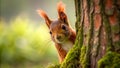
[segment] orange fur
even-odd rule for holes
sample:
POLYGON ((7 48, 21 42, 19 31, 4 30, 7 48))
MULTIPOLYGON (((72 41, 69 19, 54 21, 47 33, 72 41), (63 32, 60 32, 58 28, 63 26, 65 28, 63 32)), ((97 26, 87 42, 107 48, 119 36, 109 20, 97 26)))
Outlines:
MULTIPOLYGON (((57 5, 57 7, 59 18, 60 19, 65 22, 68 22, 67 17, 67 15, 65 13, 65 5, 60 1, 57 5)), ((65 23, 68 24, 69 26, 69 23, 65 23)))
POLYGON ((55 44, 55 46, 58 52, 59 56, 59 61, 61 64, 64 59, 67 53, 61 46, 61 44, 55 44))
POLYGON ((43 18, 48 19, 48 17, 45 12, 46 11, 41 10, 37 10, 38 14, 43 18))
POLYGON ((64 12, 65 10, 65 6, 61 1, 57 4, 57 8, 58 12, 64 12))
POLYGON ((51 21, 45 12, 46 11, 41 10, 37 10, 38 14, 43 18, 44 18, 48 27, 50 26, 51 21))

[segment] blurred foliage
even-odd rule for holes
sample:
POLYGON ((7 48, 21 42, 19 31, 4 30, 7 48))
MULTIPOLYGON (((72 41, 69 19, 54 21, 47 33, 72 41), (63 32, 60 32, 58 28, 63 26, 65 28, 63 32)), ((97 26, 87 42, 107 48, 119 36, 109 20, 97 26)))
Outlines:
MULTIPOLYGON (((57 8, 57 3, 61 0, 0 0, 0 68, 42 68, 52 63, 58 63, 57 52, 56 50, 53 42, 51 42, 50 36, 48 32, 49 32, 46 26, 42 21, 45 21, 37 14, 36 10, 41 9, 43 9, 47 13, 50 18, 50 19, 54 19, 58 18, 57 11, 56 6, 57 8)), ((68 0, 63 0, 63 4, 64 2, 66 6, 66 13, 70 22, 71 26, 74 28, 75 17, 74 4, 74 0, 66 1, 68 0)), ((54 66, 53 64, 52 66, 54 66)))
POLYGON ((1 57, 0 62, 0 64, 1 68, 39 68, 43 67, 49 63, 54 63, 58 62, 58 60, 55 48, 53 44, 53 42, 51 42, 50 36, 47 29, 46 25, 42 24, 35 24, 35 22, 30 23, 32 22, 26 18, 17 17, 16 19, 11 20, 9 24, 4 21, 5 20, 0 20, 0 59, 1 57))
MULTIPOLYGON (((5 19, 7 21, 11 20, 11 18, 15 18, 16 16, 21 15, 21 14, 25 16, 26 15, 27 15, 29 19, 34 21, 38 22, 42 20, 44 20, 37 14, 36 10, 40 9, 44 9, 42 10, 46 11, 47 15, 51 18, 49 19, 54 19, 58 18, 57 9, 57 3, 61 0, 0 0, 0 17, 5 19)), ((70 1, 64 0, 62 0, 63 2, 66 6, 66 13, 71 24, 73 28, 74 27, 75 19, 76 19, 75 16, 74 0, 68 0, 70 1)))

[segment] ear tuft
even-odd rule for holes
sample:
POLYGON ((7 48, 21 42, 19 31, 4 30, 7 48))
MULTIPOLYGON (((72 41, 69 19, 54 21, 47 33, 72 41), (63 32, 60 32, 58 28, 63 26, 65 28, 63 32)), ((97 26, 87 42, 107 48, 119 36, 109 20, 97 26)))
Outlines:
POLYGON ((46 11, 44 11, 40 9, 41 10, 37 10, 38 14, 43 18, 49 20, 49 19, 46 13, 44 12, 46 11))
POLYGON ((61 3, 63 2, 61 0, 57 5, 57 7, 58 13, 66 11, 65 10, 65 4, 61 3))
POLYGON ((38 14, 43 18, 47 15, 46 14, 43 10, 37 10, 38 14))
POLYGON ((67 18, 67 15, 65 13, 65 5, 60 1, 57 5, 58 15, 60 20, 64 22, 65 24, 69 25, 67 18))
POLYGON ((37 10, 38 14, 43 18, 44 18, 48 27, 50 26, 51 22, 51 21, 45 12, 46 11, 41 10, 37 10))

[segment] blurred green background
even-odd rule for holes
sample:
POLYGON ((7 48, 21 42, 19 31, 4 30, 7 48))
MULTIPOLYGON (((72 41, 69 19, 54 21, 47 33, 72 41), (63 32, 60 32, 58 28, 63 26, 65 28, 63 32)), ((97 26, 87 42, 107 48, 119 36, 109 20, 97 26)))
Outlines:
MULTIPOLYGON (((57 3, 61 0, 0 0, 0 68, 43 68, 47 66, 49 64, 59 64, 57 52, 55 48, 54 44, 51 40, 49 33, 49 31, 43 19, 37 14, 36 10, 41 9, 43 9, 48 15, 51 19, 57 19, 57 9, 56 11, 57 3)), ((74 0, 63 0, 63 1, 66 5, 66 13, 73 28, 74 28, 75 19, 74 0)))

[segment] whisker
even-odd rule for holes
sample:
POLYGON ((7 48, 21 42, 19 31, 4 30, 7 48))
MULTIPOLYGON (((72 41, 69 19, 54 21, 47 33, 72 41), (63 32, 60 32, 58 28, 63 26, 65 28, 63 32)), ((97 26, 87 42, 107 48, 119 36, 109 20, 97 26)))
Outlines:
POLYGON ((46 42, 42 48, 41 49, 43 55, 44 55, 49 47, 52 43, 51 41, 53 40, 50 39, 45 40, 43 41, 46 42))

